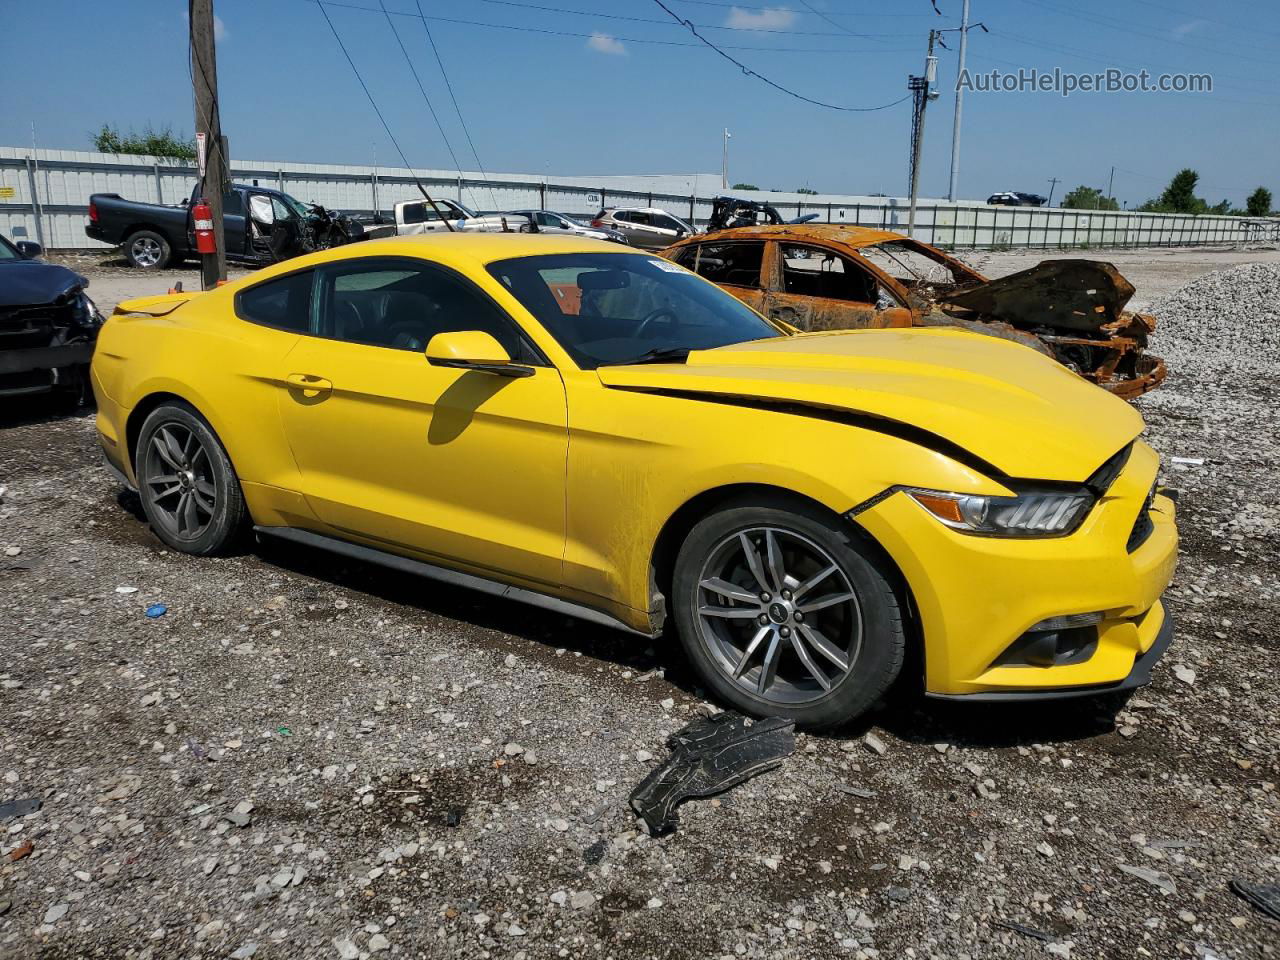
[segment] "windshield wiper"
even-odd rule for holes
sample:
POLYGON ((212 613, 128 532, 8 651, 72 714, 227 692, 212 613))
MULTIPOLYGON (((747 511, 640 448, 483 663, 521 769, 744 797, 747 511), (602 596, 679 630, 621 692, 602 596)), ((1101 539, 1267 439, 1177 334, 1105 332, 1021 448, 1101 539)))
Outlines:
POLYGON ((632 359, 608 362, 600 365, 632 365, 667 362, 685 362, 690 352, 690 348, 678 347, 669 347, 652 349, 632 359))

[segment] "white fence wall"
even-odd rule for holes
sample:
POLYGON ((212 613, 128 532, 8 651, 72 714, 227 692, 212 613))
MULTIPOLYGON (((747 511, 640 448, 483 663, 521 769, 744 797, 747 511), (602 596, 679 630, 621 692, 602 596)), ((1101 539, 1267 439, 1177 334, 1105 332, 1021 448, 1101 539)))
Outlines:
MULTIPOLYGON (((974 202, 948 202, 925 199, 917 204, 916 237, 947 249, 1019 247, 1058 248, 1232 244, 1280 241, 1280 220, 990 206, 974 202)), ((132 200, 176 204, 188 196, 197 171, 181 163, 127 155, 0 147, 0 232, 11 238, 35 239, 51 248, 103 248, 84 234, 89 196, 94 193, 117 193, 132 200)), ((544 177, 516 174, 458 174, 437 170, 412 171, 433 194, 457 199, 477 209, 494 210, 544 207, 573 215, 591 215, 604 206, 660 206, 681 217, 703 223, 710 214, 710 198, 718 191, 718 176, 707 174, 623 177, 544 177)), ((359 215, 387 212, 396 201, 420 196, 409 170, 397 168, 247 161, 232 163, 233 180, 281 189, 300 199, 359 215)), ((788 217, 817 213, 817 221, 906 231, 908 213, 906 198, 758 193, 788 217)))

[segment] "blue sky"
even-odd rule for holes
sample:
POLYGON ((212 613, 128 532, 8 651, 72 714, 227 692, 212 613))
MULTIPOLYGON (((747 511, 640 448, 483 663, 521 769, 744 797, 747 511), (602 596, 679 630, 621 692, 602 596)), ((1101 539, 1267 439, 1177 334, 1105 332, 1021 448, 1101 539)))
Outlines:
MULTIPOLYGON (((488 170, 574 174, 640 174, 719 170, 722 127, 730 129, 730 177, 767 188, 898 194, 905 190, 910 104, 873 112, 839 112, 796 100, 745 74, 699 42, 652 0, 419 0, 432 31, 481 161, 488 170)), ((1202 197, 1238 203, 1260 183, 1280 195, 1280 99, 1274 76, 1280 57, 1280 4, 1227 0, 1205 5, 1193 0, 973 0, 973 16, 992 30, 970 34, 970 70, 1035 68, 1088 72, 1107 68, 1214 74, 1211 94, 968 93, 965 102, 959 195, 976 199, 1005 188, 1047 193, 1049 177, 1059 177, 1057 196, 1080 182, 1105 188, 1111 165, 1116 166, 1114 195, 1132 205, 1156 194, 1179 167, 1200 171, 1202 197)), ((9 68, 0 144, 28 145, 34 120, 41 147, 89 149, 89 132, 107 120, 122 129, 152 124, 190 132, 192 111, 186 56, 186 4, 178 0, 44 0, 7 6, 0 52, 9 68)), ((219 57, 222 115, 233 157, 302 162, 399 162, 314 0, 214 0, 222 26, 219 57)), ((663 0, 722 48, 740 61, 775 82, 815 100, 854 108, 885 104, 904 95, 907 74, 921 71, 927 31, 957 25, 961 0, 937 0, 942 17, 924 0, 727 0, 663 0)), ((412 164, 449 169, 454 165, 377 0, 343 0, 326 8, 412 164)), ((475 166, 413 0, 383 0, 464 169, 475 166)), ((941 97, 928 108, 921 193, 946 195, 958 39, 953 31, 940 52, 941 97)))

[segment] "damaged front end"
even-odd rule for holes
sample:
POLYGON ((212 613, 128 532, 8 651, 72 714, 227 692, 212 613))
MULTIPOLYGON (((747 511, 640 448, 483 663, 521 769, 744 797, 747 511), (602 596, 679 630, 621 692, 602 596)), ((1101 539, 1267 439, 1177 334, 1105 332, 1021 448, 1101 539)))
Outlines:
POLYGON ((62 267, 37 261, 0 265, 0 398, 63 391, 83 400, 86 394, 86 373, 103 319, 85 291, 87 279, 62 267))
POLYGON ((1164 360, 1144 352, 1157 322, 1152 315, 1123 310, 1136 290, 1110 263, 1081 259, 1047 260, 1036 266, 1005 277, 939 295, 934 302, 938 312, 925 318, 923 324, 979 324, 983 332, 1004 328, 1009 339, 1026 341, 1028 334, 1043 344, 1054 358, 1083 377, 1127 400, 1138 396, 1158 386, 1168 374, 1164 360))

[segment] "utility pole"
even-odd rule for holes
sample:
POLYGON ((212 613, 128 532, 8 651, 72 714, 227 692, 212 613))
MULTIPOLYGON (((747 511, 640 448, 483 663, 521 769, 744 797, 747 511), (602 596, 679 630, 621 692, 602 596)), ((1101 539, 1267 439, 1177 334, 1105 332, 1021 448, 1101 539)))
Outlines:
MULTIPOLYGON (((948 199, 955 201, 959 163, 959 152, 963 103, 963 89, 957 81, 955 96, 952 147, 948 199)), ((957 75, 958 80, 964 75, 967 49, 967 38, 969 26, 970 0, 963 0, 957 75)))
POLYGON ((1107 195, 1108 199, 1113 199, 1113 184, 1114 180, 1115 166, 1113 165, 1110 171, 1110 175, 1108 183, 1107 195))
POLYGON ((1059 178, 1053 177, 1055 178, 1050 178, 1051 188, 1049 196, 1046 205, 1048 207, 1052 207, 1052 202, 1054 191, 1058 182, 1061 182, 1059 178))
POLYGON ((924 131, 925 113, 928 102, 939 96, 936 86, 937 59, 933 52, 935 44, 940 40, 940 31, 930 30, 924 72, 924 76, 909 76, 908 87, 913 96, 913 105, 909 170, 909 193, 910 201, 908 227, 908 236, 913 238, 917 205, 920 161, 924 131))
POLYGON ((223 217, 223 197, 229 182, 228 141, 221 135, 217 82, 213 0, 189 0, 189 41, 195 105, 195 126, 197 138, 200 192, 209 204, 216 246, 216 253, 202 255, 202 289, 208 289, 227 279, 226 256, 223 217))
POLYGON ((727 143, 731 136, 730 132, 725 127, 723 131, 722 148, 722 190, 728 190, 727 163, 727 143))

